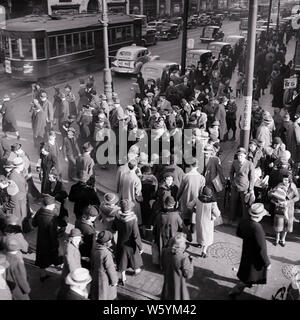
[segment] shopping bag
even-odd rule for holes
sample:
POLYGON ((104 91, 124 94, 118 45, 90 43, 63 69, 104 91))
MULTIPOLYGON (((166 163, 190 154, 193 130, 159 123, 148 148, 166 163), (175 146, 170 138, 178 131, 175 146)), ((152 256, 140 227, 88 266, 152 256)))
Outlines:
POLYGON ((158 246, 154 241, 152 244, 152 263, 156 265, 160 264, 159 257, 159 251, 158 246))
POLYGON ((217 175, 212 181, 213 184, 216 191, 217 192, 221 192, 223 189, 223 185, 222 183, 219 175, 217 175))

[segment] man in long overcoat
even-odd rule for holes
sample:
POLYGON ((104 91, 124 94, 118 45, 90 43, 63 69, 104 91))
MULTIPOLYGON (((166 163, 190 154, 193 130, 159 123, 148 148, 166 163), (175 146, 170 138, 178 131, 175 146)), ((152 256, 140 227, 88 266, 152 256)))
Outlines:
POLYGON ((249 210, 249 218, 241 221, 237 230, 237 236, 243 239, 242 254, 239 269, 237 275, 240 281, 238 283, 229 293, 230 298, 235 299, 247 287, 251 288, 255 284, 267 284, 267 270, 269 270, 271 266, 267 253, 267 249, 265 237, 265 233, 261 224, 259 223, 265 215, 269 215, 262 203, 254 203, 249 210))
POLYGON ((7 132, 15 132, 18 139, 20 139, 20 137, 14 112, 14 107, 12 103, 10 102, 10 98, 8 95, 4 95, 3 102, 0 111, 2 115, 2 129, 4 133, 4 137, 7 137, 7 132))

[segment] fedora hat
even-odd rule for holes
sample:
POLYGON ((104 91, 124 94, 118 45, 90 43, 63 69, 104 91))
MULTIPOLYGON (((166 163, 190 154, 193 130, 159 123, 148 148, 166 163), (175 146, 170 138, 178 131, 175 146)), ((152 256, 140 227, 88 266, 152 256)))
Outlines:
POLYGON ((106 193, 104 196, 104 201, 108 204, 115 204, 119 201, 119 197, 116 194, 112 193, 106 193))
POLYGON ((247 155, 247 152, 245 148, 241 147, 237 149, 236 154, 236 155, 240 154, 244 153, 243 154, 247 155))
POLYGON ((70 232, 69 237, 82 237, 82 234, 80 230, 76 228, 73 228, 70 232))
POLYGON ((88 142, 87 142, 85 143, 84 143, 82 148, 84 152, 89 152, 93 150, 93 149, 92 145, 88 142))
POLYGON ((18 150, 21 149, 22 145, 19 143, 13 143, 15 144, 11 145, 11 151, 13 151, 13 152, 18 150))
POLYGON ((96 242, 100 244, 104 244, 113 239, 113 235, 110 231, 106 230, 103 231, 98 234, 96 242))
POLYGON ((264 207, 263 203, 255 203, 251 205, 249 212, 250 216, 258 218, 258 217, 269 216, 271 216, 270 215, 266 209, 264 207))
POLYGON ((18 167, 24 164, 24 162, 22 158, 21 157, 17 157, 15 158, 14 158, 12 162, 14 167, 18 167))
POLYGON ((74 272, 69 273, 66 279, 66 284, 71 286, 82 285, 86 285, 91 282, 92 278, 91 277, 88 269, 82 268, 78 268, 73 271, 74 272))

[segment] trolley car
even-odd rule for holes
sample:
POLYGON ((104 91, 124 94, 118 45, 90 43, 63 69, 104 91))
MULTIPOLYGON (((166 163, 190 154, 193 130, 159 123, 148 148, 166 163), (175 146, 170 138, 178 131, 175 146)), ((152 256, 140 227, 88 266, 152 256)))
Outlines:
MULTIPOLYGON (((4 28, 0 30, 5 46, 5 72, 15 79, 27 81, 35 81, 49 76, 81 67, 93 66, 93 67, 100 67, 104 65, 103 30, 103 26, 100 14, 79 14, 77 15, 57 17, 41 16, 35 17, 29 16, 21 18, 9 20, 4 28)), ((109 19, 108 34, 110 55, 113 56, 119 48, 136 43, 138 46, 141 42, 142 32, 142 20, 137 18, 124 15, 111 15, 109 19)))

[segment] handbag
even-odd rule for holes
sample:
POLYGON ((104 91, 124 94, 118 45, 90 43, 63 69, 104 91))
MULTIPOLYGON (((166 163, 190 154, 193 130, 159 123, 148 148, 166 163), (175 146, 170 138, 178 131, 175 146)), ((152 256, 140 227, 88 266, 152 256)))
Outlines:
POLYGON ((152 252, 152 263, 156 265, 159 265, 160 264, 159 253, 158 245, 154 242, 152 242, 151 250, 152 252))
POLYGON ((223 185, 220 178, 219 173, 212 181, 214 187, 216 191, 217 192, 221 192, 223 189, 223 185))

